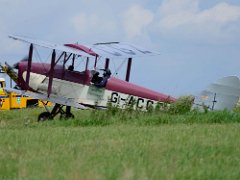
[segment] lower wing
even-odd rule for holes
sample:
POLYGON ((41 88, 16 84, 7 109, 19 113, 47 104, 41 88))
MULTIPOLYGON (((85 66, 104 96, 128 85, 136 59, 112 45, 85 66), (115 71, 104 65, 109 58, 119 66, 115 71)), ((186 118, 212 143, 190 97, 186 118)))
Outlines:
POLYGON ((77 102, 72 99, 65 98, 58 96, 54 95, 50 95, 49 97, 45 94, 33 92, 21 90, 19 90, 11 88, 4 88, 5 91, 10 92, 14 92, 18 94, 20 94, 24 96, 28 96, 33 98, 45 101, 53 102, 54 103, 61 104, 67 106, 69 106, 80 109, 87 109, 87 107, 86 107, 81 104, 77 102))

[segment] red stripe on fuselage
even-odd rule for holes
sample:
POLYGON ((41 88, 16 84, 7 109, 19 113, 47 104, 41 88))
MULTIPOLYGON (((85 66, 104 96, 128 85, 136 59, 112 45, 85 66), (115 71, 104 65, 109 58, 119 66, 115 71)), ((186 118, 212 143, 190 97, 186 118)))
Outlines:
POLYGON ((109 79, 107 83, 106 89, 113 91, 119 92, 127 94, 131 94, 131 95, 140 97, 157 101, 166 102, 172 102, 176 101, 176 99, 170 96, 160 93, 154 91, 137 85, 136 85, 113 77, 109 79))

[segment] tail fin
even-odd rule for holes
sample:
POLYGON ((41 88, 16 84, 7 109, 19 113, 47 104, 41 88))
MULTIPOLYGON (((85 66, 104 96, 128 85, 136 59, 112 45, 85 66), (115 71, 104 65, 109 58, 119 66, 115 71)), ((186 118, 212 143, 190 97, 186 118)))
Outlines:
POLYGON ((239 100, 240 94, 240 80, 238 77, 234 76, 229 76, 220 79, 214 83, 210 84, 207 88, 207 89, 201 92, 195 99, 195 104, 200 105, 204 105, 210 109, 213 110, 222 110, 226 109, 231 110, 236 106, 239 100))

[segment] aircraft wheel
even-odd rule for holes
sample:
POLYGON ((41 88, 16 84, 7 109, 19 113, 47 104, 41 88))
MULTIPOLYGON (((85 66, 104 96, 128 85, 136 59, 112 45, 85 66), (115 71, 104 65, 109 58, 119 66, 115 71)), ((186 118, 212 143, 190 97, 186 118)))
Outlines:
POLYGON ((51 113, 49 112, 45 112, 41 113, 38 117, 38 122, 43 121, 50 119, 51 115, 51 113))

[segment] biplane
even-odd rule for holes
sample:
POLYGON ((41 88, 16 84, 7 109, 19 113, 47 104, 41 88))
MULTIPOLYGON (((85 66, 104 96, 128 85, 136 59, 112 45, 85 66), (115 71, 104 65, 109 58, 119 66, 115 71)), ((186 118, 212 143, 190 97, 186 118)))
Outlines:
MULTIPOLYGON (((58 114, 64 118, 73 118, 74 116, 71 112, 71 107, 80 109, 95 108, 106 109, 109 103, 120 108, 125 108, 132 104, 135 109, 147 110, 151 107, 155 106, 159 103, 170 103, 176 100, 174 97, 139 86, 129 82, 131 71, 132 59, 139 56, 147 56, 156 55, 155 52, 141 48, 137 46, 126 43, 115 42, 99 43, 92 45, 68 44, 60 45, 26 37, 10 35, 9 37, 15 40, 21 41, 29 44, 29 49, 27 58, 18 62, 13 67, 19 71, 14 79, 18 88, 16 89, 5 89, 38 99, 55 103, 55 105, 51 111, 47 110, 39 115, 38 121, 43 121, 48 119, 52 119, 58 114), (125 78, 124 80, 114 77, 110 69, 110 61, 114 58, 127 58, 127 66, 125 78), (35 62, 33 56, 36 47, 44 47, 51 51, 51 59, 49 63, 35 62), (84 60, 84 67, 82 71, 75 69, 76 61, 84 60), (98 69, 98 60, 104 59, 104 68, 98 69), (93 63, 92 69, 89 68, 89 64, 92 59, 93 63)), ((8 72, 14 70, 8 65, 8 72)))

